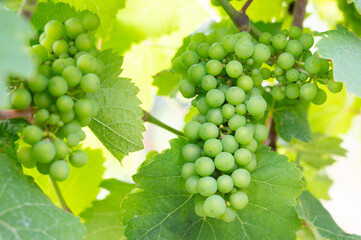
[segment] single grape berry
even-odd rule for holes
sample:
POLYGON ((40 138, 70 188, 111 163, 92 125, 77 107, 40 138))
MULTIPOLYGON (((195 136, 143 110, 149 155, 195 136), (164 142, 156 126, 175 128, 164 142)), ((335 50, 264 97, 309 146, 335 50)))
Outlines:
POLYGON ((215 108, 219 107, 223 104, 225 100, 225 96, 223 92, 217 89, 213 89, 209 91, 208 91, 206 95, 206 101, 209 106, 215 108))
POLYGON ((234 86, 228 89, 226 93, 226 97, 227 102, 233 105, 237 105, 244 102, 245 100, 245 93, 240 87, 234 86))
POLYGON ((93 56, 89 54, 84 54, 80 56, 76 62, 76 66, 81 70, 83 74, 91 73, 95 73, 97 69, 98 63, 97 59, 93 56))
POLYGON ((327 87, 329 90, 330 91, 333 93, 337 93, 341 91, 343 87, 343 84, 340 82, 336 82, 335 80, 331 79, 327 82, 327 87))
POLYGON ((200 179, 198 176, 190 176, 186 181, 185 183, 185 187, 188 193, 189 192, 190 194, 194 194, 198 193, 198 183, 200 179))
POLYGON ((248 198, 247 194, 241 191, 237 191, 237 192, 231 194, 229 199, 232 207, 237 210, 240 210, 246 207, 248 203, 248 198))
POLYGON ((23 129, 22 134, 24 141, 29 144, 32 145, 38 142, 42 139, 43 131, 38 127, 34 125, 29 125, 23 129))
POLYGON ((65 142, 63 140, 59 139, 54 142, 54 146, 56 151, 55 157, 58 159, 64 159, 69 153, 69 148, 65 142))
POLYGON ((217 178, 217 187, 218 191, 222 192, 223 193, 227 193, 232 191, 234 185, 233 182, 232 178, 228 175, 223 175, 217 178))
POLYGON ((64 25, 66 34, 69 38, 74 39, 80 34, 84 32, 84 27, 82 23, 79 19, 75 18, 71 18, 67 20, 64 25))
POLYGON ((276 34, 272 39, 272 45, 275 49, 280 50, 284 49, 287 45, 287 37, 285 35, 281 34, 276 34))
POLYGON ((253 136, 256 141, 261 142, 265 141, 268 137, 268 131, 267 127, 261 124, 257 124, 255 125, 254 126, 255 130, 254 135, 255 136, 253 136))
POLYGON ((206 75, 206 71, 205 67, 201 64, 193 64, 188 70, 188 76, 191 81, 195 84, 197 84, 201 82, 202 78, 206 75))
POLYGON ((93 111, 93 105, 91 101, 87 99, 80 99, 75 103, 75 107, 74 107, 76 115, 80 117, 87 117, 92 116, 94 112, 93 111))
POLYGON ((295 99, 299 97, 300 95, 300 90, 296 83, 291 83, 293 84, 290 84, 286 86, 285 95, 290 99, 295 99))
POLYGON ((242 165, 246 165, 250 162, 252 158, 252 154, 251 153, 248 149, 243 148, 239 148, 234 154, 234 158, 237 164, 242 165))
POLYGON ((31 95, 27 89, 22 88, 14 91, 10 94, 10 102, 12 106, 16 109, 23 110, 27 108, 30 105, 31 101, 31 95))
POLYGON ((64 27, 62 23, 58 20, 51 20, 45 25, 44 29, 45 35, 52 39, 57 40, 64 36, 64 27))
POLYGON ((234 117, 235 111, 235 107, 233 105, 229 104, 224 104, 221 109, 221 112, 224 119, 230 119, 233 115, 234 117))
POLYGON ((187 179, 191 176, 196 176, 195 168, 195 164, 193 163, 187 162, 189 163, 185 163, 182 167, 181 170, 181 174, 182 178, 186 180, 187 179))
POLYGON ((242 75, 238 80, 237 82, 237 86, 241 88, 246 92, 250 91, 253 88, 254 84, 253 80, 250 76, 246 75, 242 75))
POLYGON ((225 172, 231 170, 235 163, 234 158, 232 154, 228 152, 222 152, 216 155, 214 162, 215 167, 221 171, 225 172))
POLYGON ((72 152, 69 158, 69 161, 72 166, 77 167, 82 167, 86 164, 87 160, 87 156, 85 152, 81 150, 76 150, 72 152))
POLYGON ((242 65, 239 61, 233 60, 234 61, 230 61, 226 66, 226 71, 229 76, 233 78, 237 78, 238 77, 242 74, 243 70, 243 66, 242 65))
POLYGON ((201 157, 196 160, 194 164, 195 172, 200 176, 207 176, 211 175, 214 171, 215 169, 215 165, 212 159, 208 157, 201 157))
POLYGON ((219 133, 218 127, 215 124, 207 122, 207 123, 202 124, 202 125, 199 130, 199 135, 203 140, 207 140, 213 138, 217 138, 219 133))
POLYGON ((278 58, 277 63, 280 68, 286 70, 291 68, 294 64, 294 59, 293 55, 287 52, 283 52, 278 58))
MULTIPOLYGON (((202 196, 207 197, 213 195, 217 190, 217 184, 216 180, 213 177, 207 176, 199 179, 197 183, 197 192, 199 192, 202 196)), ((190 178, 192 178, 191 176, 190 178)))
POLYGON ((322 89, 318 89, 318 91, 316 97, 315 97, 311 100, 312 102, 313 103, 317 105, 322 105, 327 100, 327 96, 326 92, 322 89))
POLYGON ((56 100, 56 105, 58 110, 62 112, 67 112, 73 109, 74 103, 73 99, 69 96, 68 95, 64 95, 60 97, 56 100))
POLYGON ((289 30, 289 36, 292 38, 296 39, 300 38, 301 34, 302 36, 302 31, 299 27, 295 26, 292 26, 289 30))
POLYGON ((92 73, 87 73, 89 74, 84 75, 80 82, 81 89, 85 92, 89 93, 93 93, 100 89, 100 80, 98 76, 96 74, 92 73))
POLYGON ((63 95, 67 92, 68 88, 67 82, 61 77, 59 76, 54 76, 56 77, 52 77, 48 83, 48 90, 51 95, 55 97, 59 97, 63 95))
MULTIPOLYGON (((200 217, 206 217, 206 214, 204 210, 204 202, 205 202, 200 196, 200 200, 199 198, 195 198, 195 206, 194 210, 196 214, 200 217)), ((201 195, 197 195, 195 196, 199 196, 201 195)))
POLYGON ((38 110, 34 116, 35 121, 38 123, 43 123, 47 121, 49 117, 49 112, 45 109, 42 109, 38 110))
POLYGON ((84 28, 89 31, 92 31, 98 28, 100 24, 100 20, 98 16, 96 14, 89 12, 83 16, 82 21, 84 28))
POLYGON ((210 46, 208 54, 211 59, 219 60, 223 59, 226 55, 226 51, 221 43, 214 43, 210 46))
POLYGON ((184 129, 184 133, 186 137, 192 140, 200 138, 199 137, 199 129, 201 126, 202 125, 198 122, 194 121, 189 121, 189 122, 185 124, 184 129))
POLYGON ((251 97, 246 104, 247 110, 249 113, 250 114, 255 116, 264 114, 265 110, 266 112, 267 104, 265 100, 264 100, 262 96, 258 95, 251 97))
POLYGON ((228 126, 231 130, 236 131, 238 128, 243 127, 246 125, 246 118, 243 116, 236 114, 231 118, 230 118, 228 122, 228 126))
POLYGON ((239 145, 234 136, 232 135, 226 135, 221 138, 221 142, 223 147, 223 151, 226 152, 233 154, 239 147, 239 145))
POLYGON ((312 47, 314 43, 314 39, 312 35, 307 33, 303 33, 298 40, 302 45, 304 50, 308 50, 312 47))
POLYGON ((54 144, 49 141, 45 140, 44 140, 36 143, 32 148, 32 156, 37 162, 47 164, 45 163, 49 163, 54 159, 56 152, 56 148, 55 150, 54 144))
POLYGON ((242 127, 238 128, 235 134, 236 141, 243 145, 247 145, 248 144, 252 141, 253 137, 253 135, 251 131, 246 127, 242 127))
POLYGON ((208 58, 209 54, 208 54, 210 46, 208 43, 202 43, 198 45, 196 52, 201 58, 208 58))
POLYGON ((302 86, 300 90, 300 97, 305 100, 309 101, 315 98, 318 92, 318 89, 316 85, 312 83, 307 83, 303 85, 302 86))
POLYGON ((197 160, 201 155, 201 151, 202 152, 200 147, 194 144, 186 144, 182 149, 182 155, 184 160, 189 162, 193 162, 197 160))
POLYGON ((320 72, 322 66, 321 63, 320 59, 315 56, 310 56, 312 57, 307 58, 305 62, 304 67, 307 72, 311 74, 315 74, 319 72, 320 72))
POLYGON ((254 48, 253 44, 251 40, 244 38, 240 38, 236 43, 234 49, 235 49, 235 53, 239 58, 246 59, 252 56, 253 52, 254 52, 254 48))
POLYGON ((67 145, 70 147, 76 147, 78 144, 79 146, 80 138, 77 133, 72 133, 68 135, 67 138, 67 145))
POLYGON ((261 44, 257 44, 254 46, 254 50, 252 56, 252 57, 256 63, 262 63, 267 61, 270 57, 270 50, 268 46, 264 44, 260 43, 261 44))
POLYGON ((37 74, 27 79, 27 82, 29 87, 31 91, 36 92, 41 92, 45 90, 47 86, 48 82, 48 80, 44 75, 40 74, 37 74))
POLYGON ((61 54, 68 53, 69 49, 69 46, 67 41, 60 39, 62 40, 58 40, 54 42, 52 47, 54 52, 57 56, 60 56, 61 54))
POLYGON ((194 84, 190 81, 187 79, 185 79, 181 81, 179 86, 179 90, 183 97, 187 98, 191 98, 195 96, 196 94, 195 89, 196 91, 196 88, 194 84))
POLYGON ((216 124, 214 125, 219 125, 223 123, 223 116, 220 108, 212 108, 207 112, 206 117, 207 121, 216 124))
POLYGON ((230 207, 226 207, 226 209, 224 213, 219 217, 222 221, 229 223, 234 221, 235 220, 237 216, 237 212, 232 208, 230 207))
POLYGON ((211 75, 213 76, 217 76, 218 75, 222 72, 223 68, 223 66, 221 62, 217 60, 211 59, 213 60, 208 61, 206 64, 206 72, 211 75))
POLYGON ((221 196, 217 195, 214 195, 207 198, 204 203, 204 210, 207 216, 214 218, 217 218, 221 216, 226 210, 226 204, 224 200, 221 196))
POLYGON ((220 140, 216 139, 208 139, 204 144, 204 151, 206 155, 210 157, 214 157, 218 155, 223 150, 223 146, 220 140))
POLYGON ((62 77, 65 79, 67 83, 70 87, 74 87, 78 85, 82 79, 82 73, 80 69, 74 66, 69 66, 65 68, 62 73, 62 77))
POLYGON ((236 35, 232 34, 230 34, 226 35, 223 39, 223 43, 222 41, 223 46, 227 52, 234 52, 234 47, 237 41, 238 41, 238 37, 236 35))
POLYGON ((199 59, 197 53, 193 51, 185 51, 181 56, 181 61, 183 64, 187 69, 191 66, 198 63, 199 61, 199 59))
POLYGON ((259 42, 265 44, 270 44, 272 42, 272 38, 273 38, 272 34, 271 34, 267 32, 263 32, 259 37, 259 42))
POLYGON ((285 95, 285 92, 281 87, 277 86, 275 87, 273 87, 271 93, 272 96, 274 100, 279 101, 283 99, 284 99, 285 95))
POLYGON ((17 158, 18 160, 24 167, 29 168, 34 168, 36 165, 36 159, 33 158, 31 152, 32 152, 30 147, 23 147, 19 149, 17 153, 17 158))
POLYGON ((60 160, 53 162, 50 166, 49 173, 50 177, 51 177, 57 181, 64 181, 68 176, 70 171, 69 166, 66 161, 62 160, 60 160))

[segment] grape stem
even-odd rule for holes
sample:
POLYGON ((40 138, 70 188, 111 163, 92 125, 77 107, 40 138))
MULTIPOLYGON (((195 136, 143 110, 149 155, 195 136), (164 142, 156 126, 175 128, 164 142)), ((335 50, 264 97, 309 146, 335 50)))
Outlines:
POLYGON ((144 122, 149 122, 154 124, 175 134, 179 136, 183 136, 185 135, 181 132, 177 130, 162 122, 154 117, 148 112, 144 110, 143 111, 143 118, 142 118, 144 122))
POLYGON ((247 0, 247 1, 243 6, 241 10, 241 12, 245 14, 246 12, 246 11, 252 2, 254 0, 247 0))
POLYGON ((20 7, 18 11, 18 15, 20 15, 24 17, 28 20, 30 20, 32 16, 36 6, 37 2, 37 0, 22 0, 21 6, 20 7))
POLYGON ((34 124, 35 122, 33 116, 33 109, 30 105, 27 109, 23 110, 15 110, 13 109, 0 111, 0 120, 5 120, 9 119, 22 118, 26 119, 29 123, 34 124))
POLYGON ((49 176, 49 178, 55 193, 60 204, 62 209, 69 212, 69 213, 73 213, 72 212, 68 206, 67 205, 63 196, 59 187, 57 183, 54 179, 49 176))
POLYGON ((297 26, 302 29, 303 27, 303 23, 305 16, 307 1, 308 0, 296 0, 294 9, 293 10, 293 20, 292 24, 293 26, 297 26))

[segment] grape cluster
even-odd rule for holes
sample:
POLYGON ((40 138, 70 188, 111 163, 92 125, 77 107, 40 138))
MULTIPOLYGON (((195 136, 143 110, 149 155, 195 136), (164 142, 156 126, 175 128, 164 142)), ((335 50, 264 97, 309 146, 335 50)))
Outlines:
POLYGON ((69 167, 68 162, 75 167, 83 167, 87 161, 87 155, 83 151, 74 149, 86 137, 82 128, 90 123, 93 116, 97 114, 99 107, 95 101, 86 98, 86 94, 96 92, 100 87, 99 75, 104 71, 104 63, 97 57, 98 53, 95 47, 90 32, 98 28, 100 21, 97 15, 87 12, 82 19, 71 18, 63 22, 56 20, 49 21, 45 26, 39 38, 39 43, 27 48, 39 65, 38 72, 28 79, 21 79, 18 84, 9 95, 9 101, 13 109, 23 110, 32 108, 34 122, 23 129, 21 135, 24 142, 28 145, 19 149, 17 154, 19 162, 26 168, 37 168, 40 173, 49 175, 57 181, 64 181, 69 176, 69 167))
POLYGON ((248 203, 247 189, 251 181, 251 173, 257 166, 255 153, 268 136, 268 130, 260 121, 264 116, 267 108, 267 104, 259 88, 263 79, 260 71, 256 72, 244 67, 234 54, 235 49, 242 48, 242 54, 247 54, 258 61, 265 62, 268 58, 264 54, 264 49, 257 47, 256 54, 244 52, 248 48, 243 41, 248 34, 242 33, 230 41, 227 36, 222 43, 207 44, 207 36, 201 33, 197 33, 192 37, 192 41, 188 47, 189 51, 185 52, 173 62, 174 68, 181 72, 186 72, 187 79, 183 79, 178 87, 182 95, 187 98, 197 97, 192 101, 200 113, 184 126, 184 134, 191 142, 182 148, 182 157, 186 161, 181 170, 181 174, 185 180, 185 189, 192 194, 196 194, 195 201, 195 213, 202 217, 207 216, 221 219, 226 222, 232 222, 236 216, 236 210, 242 210, 248 203))

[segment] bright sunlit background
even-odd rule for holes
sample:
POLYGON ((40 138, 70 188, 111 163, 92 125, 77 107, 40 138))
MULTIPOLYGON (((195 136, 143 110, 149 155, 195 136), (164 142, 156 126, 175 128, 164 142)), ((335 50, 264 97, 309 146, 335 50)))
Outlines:
MULTIPOLYGON (((153 75, 162 70, 170 67, 171 59, 178 47, 181 46, 183 37, 193 32, 208 19, 217 17, 216 10, 209 6, 208 0, 173 0, 174 4, 179 5, 176 12, 170 12, 164 8, 157 8, 157 14, 166 14, 170 15, 179 22, 158 22, 160 28, 166 28, 173 24, 178 25, 178 30, 162 36, 148 39, 132 46, 130 50, 125 53, 122 76, 131 78, 140 89, 139 96, 142 102, 142 107, 149 111, 152 115, 171 126, 180 130, 184 123, 184 117, 190 105, 189 101, 179 96, 173 98, 156 96, 157 89, 151 85, 153 75)), ((361 147, 361 116, 357 116, 352 120, 352 125, 346 134, 340 136, 345 141, 342 145, 348 152, 346 158, 338 158, 336 163, 325 170, 334 182, 329 192, 331 201, 321 201, 335 219, 336 223, 348 233, 361 234, 361 147)), ((167 131, 149 123, 145 123, 146 129, 144 133, 144 150, 133 153, 123 159, 122 165, 103 147, 104 153, 107 159, 105 163, 106 171, 104 178, 112 178, 132 182, 131 176, 136 173, 138 166, 144 161, 146 153, 152 150, 161 151, 169 147, 168 141, 177 136, 167 131)), ((310 2, 307 8, 308 17, 303 25, 317 31, 324 31, 335 26, 336 22, 342 17, 337 8, 337 1, 329 0, 310 2)), ((119 20, 133 11, 140 11, 144 14, 153 10, 155 3, 162 4, 163 1, 148 1, 153 4, 146 5, 141 9, 133 7, 137 5, 135 1, 127 1, 127 7, 118 13, 119 20)), ((102 145, 91 132, 87 131, 87 140, 85 145, 97 148, 102 145)), ((338 122, 334 127, 336 128, 344 122, 338 122)), ((99 197, 103 197, 107 193, 103 191, 99 197)), ((332 103, 327 100, 326 105, 332 103)))

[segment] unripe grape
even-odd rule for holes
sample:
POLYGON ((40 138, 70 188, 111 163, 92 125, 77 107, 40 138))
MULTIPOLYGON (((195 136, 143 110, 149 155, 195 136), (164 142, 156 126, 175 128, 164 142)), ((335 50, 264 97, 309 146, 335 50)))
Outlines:
POLYGON ((40 62, 43 63, 48 60, 48 53, 47 49, 43 46, 38 44, 34 45, 32 47, 37 56, 39 56, 41 60, 40 62))
POLYGON ((228 119, 230 119, 235 113, 235 107, 233 105, 229 104, 224 104, 222 107, 221 111, 223 118, 228 119))
POLYGON ((255 157, 252 157, 251 161, 245 166, 243 167, 249 172, 251 172, 257 168, 257 162, 255 157))
POLYGON ((302 30, 298 27, 296 26, 292 26, 289 30, 289 36, 292 38, 296 39, 300 38, 302 34, 302 30))
POLYGON ((272 74, 271 70, 267 68, 264 67, 260 69, 261 74, 264 80, 266 80, 270 78, 272 74))
POLYGON ((246 105, 248 113, 255 116, 258 115, 263 115, 267 108, 267 104, 265 100, 264 100, 262 96, 256 95, 257 96, 252 96, 248 101, 246 105))
POLYGON ((236 36, 240 39, 247 39, 251 41, 253 39, 250 33, 246 32, 247 31, 243 31, 236 34, 236 36))
POLYGON ((43 38, 40 42, 40 46, 41 45, 46 48, 47 51, 52 52, 53 50, 52 48, 54 41, 53 39, 49 37, 47 37, 43 38))
POLYGON ((74 120, 69 123, 65 124, 61 129, 62 132, 65 137, 66 137, 72 133, 77 132, 81 130, 81 126, 78 121, 74 120))
POLYGON ((206 101, 205 97, 201 97, 197 102, 196 106, 199 112, 204 115, 207 114, 207 113, 210 108, 206 102, 206 101))
POLYGON ((247 170, 243 169, 238 169, 234 171, 231 176, 234 184, 236 187, 243 188, 247 188, 249 185, 251 181, 251 177, 249 172, 247 170))
POLYGON ((36 143, 32 148, 32 156, 37 162, 42 163, 49 163, 54 159, 56 152, 56 150, 53 143, 52 143, 48 141, 44 140, 36 143))
POLYGON ((234 86, 228 89, 226 93, 226 98, 227 102, 233 105, 237 105, 245 101, 245 92, 240 87, 234 86))
POLYGON ((85 92, 89 93, 93 93, 97 91, 100 87, 100 80, 98 76, 96 74, 92 73, 89 73, 84 76, 83 77, 80 82, 81 89, 85 92))
POLYGON ((197 160, 201 155, 202 152, 200 147, 194 144, 186 144, 182 149, 182 155, 184 160, 189 162, 193 162, 197 160))
POLYGON ((198 55, 202 58, 208 58, 209 54, 208 55, 209 49, 210 47, 208 43, 202 43, 200 44, 199 44, 196 51, 198 55))
POLYGON ((245 104, 239 104, 237 105, 236 105, 235 109, 237 114, 242 115, 246 114, 247 111, 246 106, 245 104))
POLYGON ((217 88, 217 89, 221 91, 225 94, 226 94, 229 88, 229 86, 225 84, 221 85, 217 88))
POLYGON ((224 213, 219 217, 222 221, 228 223, 232 222, 236 219, 237 215, 237 213, 234 209, 230 207, 226 207, 226 209, 224 213))
POLYGON ((215 167, 221 171, 229 171, 233 167, 235 163, 234 158, 232 154, 228 152, 220 152, 215 158, 214 163, 215 167))
POLYGON ((296 82, 299 78, 299 71, 297 69, 293 68, 286 71, 286 77, 289 82, 296 82))
POLYGON ((64 181, 68 176, 70 171, 69 166, 66 161, 60 160, 53 162, 50 166, 49 173, 50 177, 51 177, 57 181, 64 181))
POLYGON ((315 98, 317 94, 318 90, 317 86, 315 84, 311 83, 307 83, 303 85, 300 90, 300 97, 305 100, 309 101, 315 98))
POLYGON ((286 86, 286 88, 285 95, 290 99, 295 99, 299 97, 300 95, 300 90, 296 83, 293 83, 286 86))
POLYGON ((195 33, 191 38, 192 43, 193 42, 202 43, 206 42, 207 39, 205 34, 201 32, 197 32, 199 33, 195 33))
POLYGON ((84 28, 82 23, 79 19, 75 18, 71 18, 67 20, 64 25, 65 27, 65 31, 68 37, 72 39, 74 39, 80 34, 84 32, 84 28))
POLYGON ((303 51, 303 45, 297 40, 289 40, 286 47, 286 52, 292 53, 291 54, 295 57, 297 57, 301 55, 303 51))
POLYGON ((68 135, 67 138, 67 143, 69 147, 77 147, 75 146, 79 145, 80 139, 78 135, 76 134, 78 133, 72 133, 68 135))
POLYGON ((233 188, 233 182, 232 178, 228 175, 223 175, 217 178, 217 187, 218 191, 223 192, 221 193, 226 193, 230 192, 233 188))
POLYGON ((32 145, 38 142, 42 139, 43 131, 38 127, 34 125, 29 125, 23 129, 22 134, 24 141, 29 144, 32 145))
POLYGON ((230 34, 226 35, 223 39, 223 43, 222 41, 223 46, 227 52, 234 52, 234 47, 237 41, 238 41, 238 37, 233 34, 230 34))
POLYGON ((237 114, 235 115, 231 118, 230 118, 228 122, 228 126, 231 130, 236 131, 237 129, 246 125, 246 118, 243 116, 237 114))
POLYGON ((219 60, 223 59, 226 55, 226 50, 224 49, 222 44, 216 42, 211 45, 208 52, 210 58, 212 59, 219 60))
POLYGON ((39 110, 38 110, 34 116, 34 120, 35 119, 37 123, 43 123, 47 121, 49 117, 49 112, 45 109, 41 109, 39 110))
POLYGON ((234 158, 237 164, 242 165, 246 165, 250 162, 252 158, 252 154, 251 153, 248 149, 243 148, 239 148, 234 154, 234 158))
POLYGON ((270 57, 270 50, 267 45, 260 43, 261 44, 257 44, 254 46, 254 50, 252 56, 252 57, 256 63, 262 63, 267 61, 270 57))
POLYGON ((23 147, 19 149, 17 153, 17 158, 20 163, 25 167, 28 168, 34 168, 36 165, 36 161, 32 156, 32 152, 30 147, 23 147))
POLYGON ((87 99, 80 99, 75 103, 75 107, 74 107, 76 115, 80 117, 85 117, 92 116, 93 114, 93 105, 91 101, 87 99))
POLYGON ((312 103, 316 104, 317 105, 321 105, 327 100, 327 96, 326 92, 322 89, 318 89, 318 91, 316 97, 312 99, 312 103))
POLYGON ((241 88, 246 92, 250 91, 253 88, 254 84, 254 83, 251 77, 247 75, 243 75, 238 79, 237 84, 237 86, 241 88))
POLYGON ((68 43, 64 40, 58 40, 54 42, 52 47, 54 52, 57 56, 59 56, 64 53, 68 53, 69 47, 68 43))
MULTIPOLYGON (((207 176, 199 179, 197 185, 197 192, 198 192, 203 196, 207 197, 213 195, 217 190, 217 184, 216 180, 213 177, 207 176)), ((190 178, 192 178, 191 176, 190 178)))
POLYGON ((246 207, 248 203, 248 195, 241 191, 237 191, 237 192, 231 194, 229 199, 232 207, 237 210, 240 210, 246 207))
POLYGON ((47 86, 48 82, 48 79, 44 76, 41 74, 37 74, 33 76, 29 78, 28 78, 27 82, 29 87, 31 91, 36 92, 41 92, 45 90, 47 86))
POLYGON ((265 44, 270 44, 272 42, 272 38, 273 38, 272 34, 271 34, 267 32, 263 32, 259 37, 259 42, 265 44))
POLYGON ((286 36, 285 36, 282 34, 276 34, 272 39, 272 45, 275 49, 280 50, 284 49, 287 45, 287 40, 286 36))
POLYGON ((202 78, 201 83, 201 85, 204 90, 209 91, 216 88, 217 86, 217 80, 211 75, 206 75, 202 78))
POLYGON ((254 136, 253 136, 256 141, 261 142, 265 141, 268 137, 268 131, 267 127, 261 124, 256 124, 255 126, 254 124, 255 130, 254 136))
POLYGON ((206 217, 206 214, 204 210, 204 202, 206 202, 202 199, 200 200, 196 200, 195 202, 195 206, 194 210, 196 214, 200 217, 206 217))
POLYGON ((223 122, 223 116, 220 108, 213 108, 209 110, 206 115, 207 121, 215 124, 216 125, 221 125, 223 122))
POLYGON ((199 135, 203 140, 207 140, 213 138, 217 138, 218 136, 219 131, 217 126, 215 124, 211 123, 203 123, 199 130, 199 135))
POLYGON ((194 163, 186 163, 182 166, 181 170, 181 174, 182 178, 186 180, 187 179, 191 176, 196 176, 195 167, 194 163))
POLYGON ((271 93, 274 100, 278 101, 283 100, 285 96, 285 92, 281 87, 277 86, 273 88, 272 89, 271 93))
POLYGON ((226 71, 229 76, 233 78, 237 78, 238 77, 242 74, 243 71, 243 67, 241 63, 235 60, 231 61, 226 65, 226 71))
POLYGON ((69 149, 66 143, 62 140, 59 139, 54 142, 54 146, 56 151, 55 157, 58 159, 64 159, 69 153, 69 149))
POLYGON ((51 67, 51 68, 53 75, 61 75, 63 71, 66 67, 74 65, 73 63, 66 59, 58 59, 54 61, 51 67))
POLYGON ((329 90, 330 91, 333 93, 337 93, 341 91, 343 86, 343 83, 339 82, 334 81, 336 80, 330 79, 327 83, 327 87, 329 90))
POLYGON ((221 62, 217 60, 211 59, 213 60, 209 60, 206 65, 206 72, 211 75, 213 76, 217 76, 218 75, 222 72, 223 68, 223 66, 221 62))
POLYGON ((302 45, 304 50, 308 50, 309 49, 313 46, 314 42, 314 39, 312 35, 307 33, 303 33, 298 40, 302 45))
POLYGON ((223 150, 223 146, 220 140, 216 139, 208 139, 204 144, 204 151, 206 155, 210 157, 214 157, 218 155, 223 150))
POLYGON ((181 56, 181 61, 186 68, 188 68, 193 65, 198 63, 199 61, 199 59, 197 53, 193 51, 185 51, 181 56))
POLYGON ((256 152, 258 147, 257 141, 254 139, 252 139, 250 143, 246 145, 242 146, 251 152, 256 152))
POLYGON ((320 59, 315 56, 310 56, 312 57, 307 58, 305 62, 304 67, 307 72, 311 74, 315 74, 319 72, 320 72, 321 68, 321 63, 320 59))
POLYGON ((95 73, 97 69, 98 63, 97 59, 91 55, 89 54, 84 54, 79 57, 76 63, 76 66, 81 70, 83 74, 91 73, 95 73))
POLYGON ((329 65, 330 67, 328 60, 324 59, 319 59, 321 64, 321 71, 320 69, 319 74, 326 74, 329 70, 329 65))
POLYGON ((89 12, 83 16, 82 21, 84 28, 89 31, 92 31, 98 28, 100 24, 100 20, 98 16, 96 14, 89 12))
POLYGON ((214 171, 215 170, 215 166, 213 161, 211 158, 207 157, 201 157, 196 160, 194 164, 194 169, 197 174, 201 176, 207 176, 211 175, 214 171))
POLYGON ((16 109, 23 110, 27 108, 30 105, 31 101, 31 95, 27 89, 22 88, 14 91, 10 94, 10 102, 12 106, 16 109))
POLYGON ((183 97, 187 98, 191 98, 195 96, 196 94, 195 89, 196 91, 196 88, 194 84, 190 81, 187 79, 185 79, 181 81, 179 86, 179 90, 183 97))
POLYGON ((44 175, 50 174, 49 173, 49 171, 51 163, 52 162, 44 164, 42 163, 36 162, 36 167, 39 173, 43 174, 44 175))
POLYGON ((51 115, 50 113, 49 119, 48 121, 49 125, 57 125, 60 120, 60 116, 58 114, 52 113, 51 115))
POLYGON ((248 144, 252 141, 253 137, 253 135, 251 131, 246 127, 241 127, 236 130, 235 137, 238 142, 243 145, 247 145, 248 144))
POLYGON ((43 65, 39 66, 39 68, 38 73, 46 77, 46 78, 50 78, 52 75, 51 67, 47 65, 43 65))
POLYGON ((217 218, 221 216, 226 210, 226 204, 224 200, 221 196, 217 195, 214 195, 207 198, 204 203, 204 210, 207 216, 214 218, 217 218))
POLYGON ((59 111, 63 112, 67 112, 73 109, 74 103, 73 99, 70 96, 64 95, 60 97, 59 97, 56 102, 56 105, 59 111))
POLYGON ((80 150, 76 150, 74 151, 73 151, 69 158, 69 161, 72 166, 77 167, 83 167, 87 162, 87 156, 85 152, 80 150))
POLYGON ((63 95, 67 92, 68 88, 67 82, 61 77, 57 76, 53 77, 52 77, 48 83, 48 89, 50 94, 55 97, 59 97, 63 95))
POLYGON ((209 91, 208 91, 206 95, 206 101, 209 106, 215 108, 219 107, 223 104, 225 100, 225 96, 223 92, 217 89, 213 89, 209 91))
POLYGON ((193 64, 188 70, 188 76, 191 81, 195 84, 200 83, 202 79, 206 74, 206 71, 205 67, 201 64, 193 64))
POLYGON ((242 38, 237 41, 234 48, 235 49, 235 53, 237 56, 238 57, 244 59, 251 57, 254 52, 254 47, 252 42, 251 41, 251 40, 244 38, 242 38))
POLYGON ((190 176, 186 181, 185 183, 185 187, 187 191, 191 194, 195 194, 198 193, 198 183, 200 179, 198 176, 190 176))
POLYGON ((51 20, 45 25, 44 29, 45 35, 52 39, 57 40, 64 36, 64 27, 62 23, 58 20, 51 20))
POLYGON ((198 134, 200 126, 202 125, 198 122, 194 121, 189 121, 189 122, 185 124, 184 129, 184 135, 188 138, 192 140, 198 139, 199 138, 199 134, 198 134))
POLYGON ((191 51, 195 51, 196 53, 197 48, 199 44, 200 43, 195 42, 191 42, 187 47, 187 49, 191 51))
POLYGON ((286 70, 291 68, 294 64, 294 58, 290 53, 286 52, 283 52, 278 58, 277 63, 280 68, 286 70))
POLYGON ((80 82, 82 78, 82 73, 79 68, 78 68, 74 66, 69 66, 65 68, 62 73, 62 77, 66 80, 67 84, 71 87, 73 87, 77 86, 80 82))

